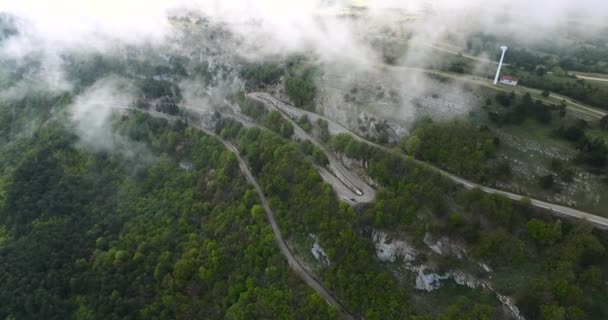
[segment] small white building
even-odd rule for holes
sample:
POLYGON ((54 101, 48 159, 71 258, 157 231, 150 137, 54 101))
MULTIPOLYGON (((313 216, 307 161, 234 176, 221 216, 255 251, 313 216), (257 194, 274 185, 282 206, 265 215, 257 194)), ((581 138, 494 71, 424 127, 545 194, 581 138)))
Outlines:
POLYGON ((517 78, 510 76, 502 76, 500 79, 500 83, 503 84, 513 86, 517 86, 519 80, 517 78))

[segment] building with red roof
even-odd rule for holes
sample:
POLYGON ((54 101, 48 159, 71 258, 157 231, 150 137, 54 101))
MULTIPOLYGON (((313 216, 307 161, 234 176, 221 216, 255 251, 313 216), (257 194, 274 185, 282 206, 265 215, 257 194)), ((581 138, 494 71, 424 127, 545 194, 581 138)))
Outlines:
POLYGON ((519 80, 517 78, 510 76, 501 76, 500 81, 501 84, 509 85, 511 86, 515 86, 517 85, 519 80))

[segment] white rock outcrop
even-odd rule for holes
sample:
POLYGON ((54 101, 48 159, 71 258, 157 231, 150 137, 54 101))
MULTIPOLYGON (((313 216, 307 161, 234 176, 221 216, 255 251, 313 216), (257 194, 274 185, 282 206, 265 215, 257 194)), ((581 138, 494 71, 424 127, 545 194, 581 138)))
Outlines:
MULTIPOLYGON (((474 289, 479 289, 488 290, 494 293, 499 300, 510 312, 514 320, 526 320, 510 297, 504 296, 495 291, 489 283, 471 274, 460 271, 451 271, 441 274, 433 271, 433 267, 426 264, 414 265, 418 251, 404 241, 390 238, 387 233, 375 230, 372 234, 373 241, 376 248, 376 252, 378 259, 384 262, 396 262, 398 258, 403 259, 403 268, 416 274, 415 283, 415 288, 418 290, 429 292, 439 289, 444 281, 452 280, 459 285, 474 289)), ((428 233, 424 238, 423 242, 434 252, 440 255, 452 255, 461 259, 466 257, 466 250, 462 247, 454 243, 445 237, 434 242, 428 233)), ((477 263, 488 273, 493 271, 489 266, 483 263, 477 263)))
POLYGON ((511 298, 496 293, 496 294, 498 298, 504 306, 508 308, 514 320, 525 320, 525 317, 521 314, 519 310, 511 298))
POLYGON ((446 280, 450 277, 446 275, 440 275, 436 273, 426 273, 426 267, 422 266, 418 268, 418 273, 416 278, 415 287, 416 289, 425 291, 430 292, 440 288, 442 280, 446 280))
POLYGON ((317 261, 321 262, 322 263, 327 266, 330 265, 330 261, 326 253, 323 248, 319 245, 318 241, 318 237, 315 235, 311 234, 309 235, 312 239, 316 240, 315 241, 312 248, 311 247, 311 252, 317 261))
POLYGON ((386 233, 378 231, 374 231, 372 235, 373 240, 376 248, 376 252, 377 256, 381 261, 386 262, 395 262, 398 258, 402 259, 406 262, 411 262, 415 260, 417 255, 417 251, 411 246, 407 242, 400 240, 396 240, 390 239, 386 233))
POLYGON ((423 241, 431 250, 440 255, 449 255, 457 257, 459 259, 463 259, 466 255, 466 250, 463 246, 459 244, 447 237, 441 237, 435 241, 429 233, 426 233, 423 239, 423 241))

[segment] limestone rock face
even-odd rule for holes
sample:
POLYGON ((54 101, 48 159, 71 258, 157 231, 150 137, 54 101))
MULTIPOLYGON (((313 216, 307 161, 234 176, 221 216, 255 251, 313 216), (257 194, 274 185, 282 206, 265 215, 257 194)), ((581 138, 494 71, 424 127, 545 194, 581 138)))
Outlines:
POLYGON ((441 286, 441 280, 446 280, 450 277, 447 275, 441 275, 434 273, 425 273, 426 267, 420 267, 418 271, 418 276, 417 274, 415 288, 419 290, 423 290, 429 292, 433 291, 437 289, 441 286))
POLYGON ((311 252, 317 261, 321 262, 322 263, 326 266, 330 266, 330 261, 326 253, 323 248, 319 245, 317 236, 312 234, 308 235, 315 240, 315 241, 312 248, 311 247, 311 252))
POLYGON ((390 239, 386 233, 374 231, 372 236, 376 249, 376 253, 379 259, 384 262, 395 262, 399 258, 400 258, 407 262, 411 262, 415 260, 417 254, 416 250, 404 241, 390 239))
MULTIPOLYGON (((439 289, 445 281, 453 280, 456 284, 473 289, 487 290, 493 292, 506 309, 511 313, 513 319, 518 320, 525 320, 512 299, 497 292, 493 289, 490 283, 471 274, 460 270, 450 270, 446 272, 438 272, 431 262, 420 263, 416 258, 419 252, 414 247, 403 240, 393 239, 385 232, 374 230, 372 233, 372 239, 376 248, 376 253, 379 260, 388 263, 398 263, 402 269, 415 274, 415 281, 414 286, 417 290, 429 292, 439 289)), ((423 241, 429 250, 425 251, 419 248, 423 254, 434 254, 442 256, 453 256, 459 259, 466 259, 466 249, 462 246, 446 237, 442 237, 435 240, 428 234, 426 234, 423 241)), ((477 263, 485 272, 491 273, 492 269, 484 263, 477 263)))

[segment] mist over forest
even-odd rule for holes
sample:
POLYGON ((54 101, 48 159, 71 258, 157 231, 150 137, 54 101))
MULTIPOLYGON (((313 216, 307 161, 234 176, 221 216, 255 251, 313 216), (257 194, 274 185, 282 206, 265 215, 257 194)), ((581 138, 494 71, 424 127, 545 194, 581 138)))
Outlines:
POLYGON ((454 0, 178 0, 86 1, 0 0, 0 319, 404 319, 421 320, 484 319, 575 320, 608 318, 608 253, 608 3, 603 0, 508 1, 454 0), (509 47, 497 74, 502 45, 509 47))

